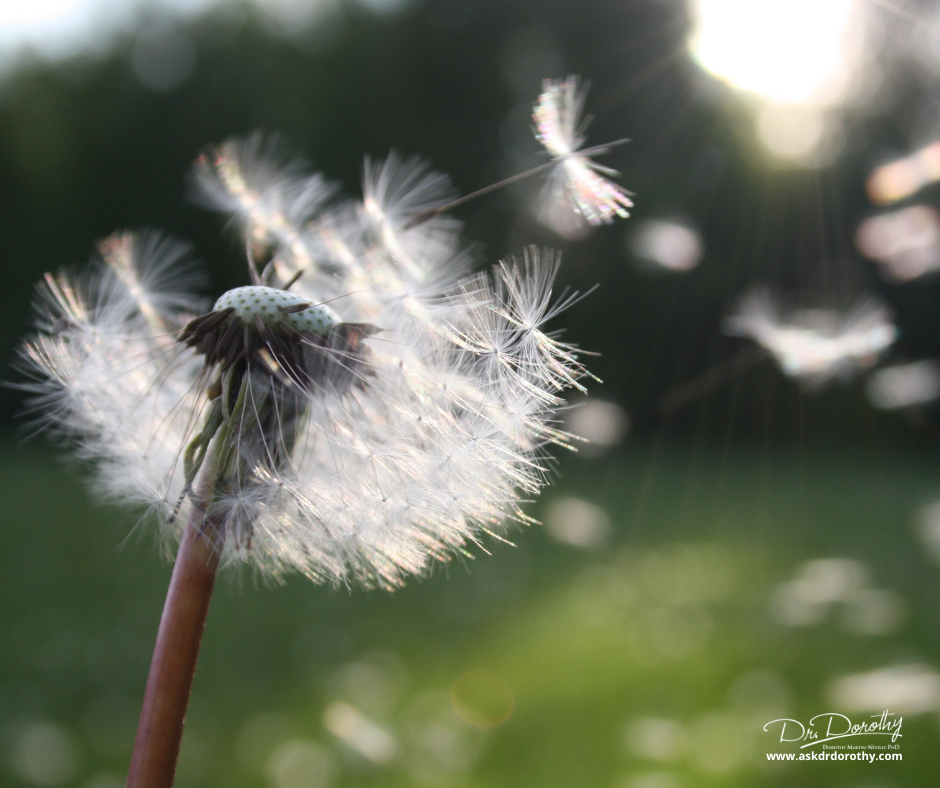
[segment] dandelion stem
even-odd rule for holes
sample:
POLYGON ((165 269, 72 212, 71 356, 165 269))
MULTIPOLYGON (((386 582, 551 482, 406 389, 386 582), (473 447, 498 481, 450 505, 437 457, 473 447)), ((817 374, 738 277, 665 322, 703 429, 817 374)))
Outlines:
POLYGON ((489 185, 471 193, 456 199, 444 205, 423 211, 417 214, 404 225, 404 230, 417 226, 439 215, 485 194, 536 174, 553 166, 557 163, 553 160, 489 185))
POLYGON ((173 784, 187 706, 203 631, 220 557, 214 525, 206 522, 200 507, 194 507, 179 547, 158 632, 131 762, 125 788, 169 788, 173 784))

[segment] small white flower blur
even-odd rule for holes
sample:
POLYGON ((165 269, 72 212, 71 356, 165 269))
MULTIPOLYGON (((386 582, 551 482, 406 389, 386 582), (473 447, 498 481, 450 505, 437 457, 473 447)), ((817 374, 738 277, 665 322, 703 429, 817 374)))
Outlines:
POLYGON ((574 298, 551 299, 558 258, 533 248, 485 273, 468 274, 470 258, 460 246, 458 221, 442 215, 405 230, 409 218, 452 198, 450 182, 418 160, 366 161, 363 201, 330 203, 335 188, 285 153, 274 139, 257 136, 225 142, 198 159, 194 182, 201 202, 232 217, 243 234, 253 287, 288 289, 293 298, 277 297, 284 315, 329 302, 317 315, 347 329, 340 342, 296 331, 286 316, 269 324, 240 318, 196 295, 202 279, 184 247, 153 232, 120 233, 105 241, 89 271, 50 273, 40 287, 38 334, 22 349, 41 425, 78 442, 80 454, 94 463, 99 488, 113 498, 152 507, 168 544, 177 539, 196 506, 219 524, 225 562, 248 562, 275 578, 294 571, 319 581, 391 587, 493 534, 504 532, 506 520, 528 521, 518 506, 547 484, 548 443, 566 444, 569 436, 554 427, 562 391, 587 375, 574 347, 560 341, 544 324, 574 298))
POLYGON ((878 359, 896 340, 898 333, 885 307, 871 299, 860 300, 853 308, 843 313, 828 309, 805 309, 784 314, 769 292, 758 288, 743 298, 735 314, 726 319, 725 328, 727 333, 751 338, 768 351, 786 375, 802 380, 811 387, 821 385, 835 377, 849 377, 862 368, 874 365, 878 359))
POLYGON ((541 93, 535 105, 533 115, 536 137, 556 163, 551 171, 543 197, 542 214, 546 219, 552 215, 552 207, 560 202, 567 204, 574 216, 591 225, 609 224, 617 217, 625 218, 629 216, 628 209, 634 205, 626 190, 598 173, 617 177, 617 171, 594 162, 591 157, 605 153, 611 147, 625 140, 582 150, 585 139, 583 132, 586 123, 580 119, 587 90, 581 90, 578 76, 568 76, 564 81, 544 80, 541 93))

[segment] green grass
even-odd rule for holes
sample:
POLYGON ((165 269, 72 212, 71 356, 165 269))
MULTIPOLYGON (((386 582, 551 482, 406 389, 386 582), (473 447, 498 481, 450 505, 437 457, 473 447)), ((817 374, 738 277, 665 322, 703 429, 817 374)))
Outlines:
MULTIPOLYGON (((936 711, 905 715, 900 763, 768 764, 763 753, 782 749, 761 727, 779 707, 800 721, 830 709, 830 683, 839 676, 902 664, 940 665, 940 573, 913 537, 914 509, 940 496, 940 463, 927 455, 837 450, 767 456, 633 446, 612 459, 564 462, 559 483, 544 496, 577 495, 605 508, 616 534, 601 550, 583 551, 552 542, 544 528, 532 527, 512 534, 516 547, 493 543, 490 556, 444 566, 395 594, 317 587, 299 578, 271 589, 246 573, 221 580, 210 614, 181 756, 178 788, 418 786, 469 788, 673 788, 699 786, 935 786, 940 730, 936 711), (907 616, 894 633, 875 636, 857 635, 840 625, 842 605, 832 605, 817 624, 792 628, 770 616, 772 594, 810 558, 850 557, 866 566, 873 586, 900 594, 907 616), (450 689, 461 675, 465 684, 482 675, 495 684, 480 690, 505 721, 489 729, 466 722, 454 709, 450 689), (371 761, 331 732, 344 728, 375 749, 371 761)), ((7 647, 0 654, 0 784, 15 786, 41 784, 29 776, 28 738, 53 729, 51 759, 64 758, 49 784, 102 788, 116 785, 126 766, 169 570, 148 532, 131 534, 135 515, 92 504, 78 472, 34 445, 0 454, 4 555, 0 583, 0 613, 7 647)))

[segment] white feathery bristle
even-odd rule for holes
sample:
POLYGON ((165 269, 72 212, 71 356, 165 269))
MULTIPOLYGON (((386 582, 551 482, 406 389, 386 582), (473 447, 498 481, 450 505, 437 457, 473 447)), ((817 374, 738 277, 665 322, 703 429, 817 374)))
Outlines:
POLYGON ((155 334, 161 324, 160 314, 182 312, 194 314, 205 307, 205 299, 194 295, 193 291, 201 289, 206 285, 206 277, 192 258, 192 251, 189 245, 169 238, 156 231, 143 230, 135 232, 116 232, 98 244, 98 250, 102 259, 118 277, 138 306, 142 314, 154 328, 155 334))
POLYGON ((154 505, 181 491, 183 486, 173 478, 181 447, 197 422, 199 403, 192 388, 203 363, 189 351, 175 344, 174 335, 186 313, 180 308, 200 308, 201 299, 192 293, 162 289, 174 283, 195 284, 199 279, 181 253, 185 247, 150 232, 139 238, 124 232, 102 242, 102 254, 109 266, 94 260, 89 271, 79 274, 64 272, 47 276, 40 290, 41 335, 23 347, 24 366, 31 379, 23 387, 35 394, 32 404, 39 429, 78 437, 80 455, 99 463, 99 487, 111 497, 154 505))
POLYGON ((551 462, 546 444, 569 445, 554 416, 566 387, 579 386, 586 373, 573 346, 563 343, 545 325, 577 296, 552 297, 558 258, 533 248, 485 273, 466 276, 453 220, 436 218, 406 231, 409 218, 449 199, 447 181, 416 160, 366 161, 364 201, 311 216, 322 195, 295 166, 269 160, 261 137, 225 143, 197 164, 197 176, 215 205, 239 218, 249 246, 261 233, 279 249, 296 239, 315 262, 316 276, 276 252, 251 286, 218 299, 215 310, 189 320, 195 282, 177 247, 154 236, 119 235, 102 245, 105 261, 86 275, 51 275, 41 291, 41 334, 23 348, 25 365, 44 427, 77 437, 82 455, 96 463, 98 484, 112 496, 156 508, 167 543, 176 538, 194 505, 192 490, 205 481, 197 456, 230 437, 234 450, 214 467, 213 520, 220 523, 225 561, 245 562, 276 578, 295 571, 319 581, 396 587, 434 562, 462 554, 489 534, 499 537, 509 520, 528 521, 518 506, 545 486, 551 462), (287 294, 274 298, 274 290, 299 275, 287 294))
POLYGON ((581 114, 587 90, 581 90, 578 76, 568 76, 564 81, 545 80, 539 97, 532 111, 536 137, 556 162, 550 174, 544 191, 541 215, 545 218, 550 217, 552 207, 559 202, 565 202, 574 213, 589 225, 609 224, 617 217, 626 218, 633 204, 627 191, 599 173, 617 177, 617 172, 594 162, 591 157, 605 153, 608 148, 603 146, 581 151, 585 138, 582 132, 586 122, 582 123, 581 114))
POLYGON ((303 238, 303 228, 324 206, 336 191, 336 187, 319 174, 308 174, 304 159, 291 153, 285 144, 276 136, 255 133, 244 139, 228 139, 200 156, 194 167, 195 199, 208 208, 232 215, 243 227, 249 243, 263 247, 273 247, 276 254, 288 259, 295 269, 311 266, 314 262, 303 238))
POLYGON ((830 309, 802 309, 784 313, 768 290, 759 288, 744 296, 734 314, 725 319, 725 329, 727 333, 751 338, 768 351, 786 375, 802 380, 812 386, 819 386, 834 377, 847 377, 864 367, 872 366, 897 338, 898 332, 885 307, 871 298, 860 299, 850 310, 843 312, 830 309))
POLYGON ((449 263, 458 251, 461 223, 452 217, 440 215, 405 231, 405 224, 418 214, 441 206, 453 200, 456 195, 448 177, 430 169, 428 163, 417 157, 403 159, 392 151, 384 161, 375 161, 366 156, 363 171, 363 199, 361 208, 364 220, 376 243, 381 246, 401 277, 421 283, 438 274, 441 267, 449 263))

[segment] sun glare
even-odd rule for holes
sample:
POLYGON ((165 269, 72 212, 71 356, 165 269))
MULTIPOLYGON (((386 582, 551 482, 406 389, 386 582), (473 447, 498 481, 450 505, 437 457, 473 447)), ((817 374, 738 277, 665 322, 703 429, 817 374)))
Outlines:
POLYGON ((825 122, 825 110, 844 100, 858 59, 860 23, 856 0, 692 0, 694 24, 690 44, 693 57, 710 73, 758 99, 764 109, 758 111, 757 132, 765 146, 779 158, 809 161, 826 140, 821 128, 825 122), (775 122, 768 122, 768 107, 775 122))

